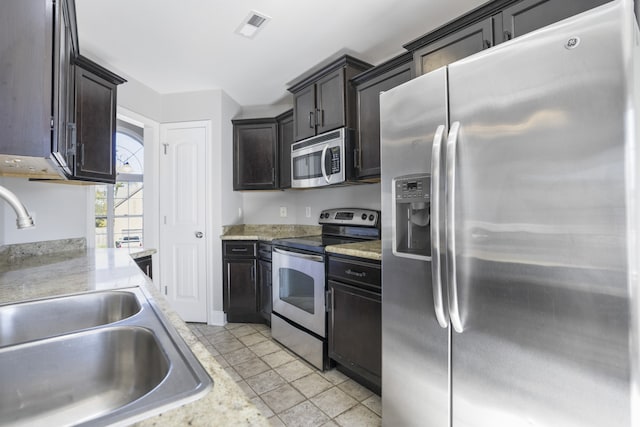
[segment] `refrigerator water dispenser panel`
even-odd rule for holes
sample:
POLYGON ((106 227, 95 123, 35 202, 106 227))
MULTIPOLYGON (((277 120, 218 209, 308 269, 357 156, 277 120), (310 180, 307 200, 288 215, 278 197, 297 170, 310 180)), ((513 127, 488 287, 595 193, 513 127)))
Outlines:
POLYGON ((430 174, 413 174, 393 178, 393 196, 394 200, 393 221, 393 254, 397 256, 416 259, 430 260, 430 250, 431 246, 430 235, 430 174))

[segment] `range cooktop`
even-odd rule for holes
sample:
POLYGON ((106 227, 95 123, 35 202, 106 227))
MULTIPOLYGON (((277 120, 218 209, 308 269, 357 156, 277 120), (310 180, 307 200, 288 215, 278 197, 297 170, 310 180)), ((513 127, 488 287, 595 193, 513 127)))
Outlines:
POLYGON ((273 244, 277 246, 317 253, 324 253, 325 246, 363 241, 380 239, 380 212, 374 210, 351 208, 343 208, 339 209, 328 209, 322 211, 319 218, 319 222, 322 226, 322 234, 318 235, 279 239, 274 240, 273 244))

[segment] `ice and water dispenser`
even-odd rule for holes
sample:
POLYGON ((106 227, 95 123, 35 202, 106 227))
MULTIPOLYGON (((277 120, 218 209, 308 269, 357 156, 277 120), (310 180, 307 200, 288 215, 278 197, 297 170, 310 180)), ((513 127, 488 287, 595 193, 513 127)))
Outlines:
POLYGON ((430 174, 413 174, 393 178, 394 215, 393 220, 394 224, 393 235, 393 254, 400 257, 429 260, 431 255, 430 224, 430 189, 431 183, 430 174))

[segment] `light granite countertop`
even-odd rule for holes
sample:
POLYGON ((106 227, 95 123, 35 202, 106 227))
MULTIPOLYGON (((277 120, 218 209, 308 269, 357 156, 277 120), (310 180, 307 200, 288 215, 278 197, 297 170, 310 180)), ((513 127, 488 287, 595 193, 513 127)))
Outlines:
POLYGON ((154 285, 140 270, 130 256, 129 252, 116 249, 100 249, 92 250, 83 249, 12 258, 4 255, 0 261, 0 304, 36 298, 90 291, 139 286, 148 290, 154 300, 191 349, 214 382, 212 389, 200 399, 141 421, 136 426, 180 426, 184 425, 199 426, 269 426, 268 421, 248 399, 243 392, 193 334, 182 320, 169 306, 165 298, 159 293, 154 285))
POLYGON ((325 248, 326 252, 374 260, 381 260, 381 240, 374 240, 363 242, 349 243, 337 245, 330 245, 325 248))
MULTIPOLYGON (((258 224, 243 224, 223 227, 223 234, 220 236, 222 240, 253 240, 270 242, 275 239, 316 235, 322 234, 322 226, 288 225, 258 224)), ((361 242, 335 245, 330 245, 325 248, 326 252, 339 254, 375 260, 381 260, 381 240, 361 242)))
POLYGON ((307 236, 314 235, 320 235, 322 231, 321 226, 305 225, 259 224, 240 224, 242 225, 223 226, 223 234, 219 237, 223 240, 255 240, 269 242, 275 239, 283 238, 307 236))

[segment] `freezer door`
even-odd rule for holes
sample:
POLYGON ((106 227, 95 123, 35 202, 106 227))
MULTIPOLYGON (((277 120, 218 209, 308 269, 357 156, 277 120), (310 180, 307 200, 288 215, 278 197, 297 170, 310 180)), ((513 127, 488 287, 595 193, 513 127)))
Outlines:
MULTIPOLYGON (((445 427, 449 426, 448 354, 449 330, 440 326, 435 312, 433 285, 431 281, 431 256, 427 260, 395 256, 392 252, 393 216, 394 199, 392 195, 393 179, 400 176, 430 174, 432 165, 432 144, 435 137, 444 133, 436 131, 446 123, 446 69, 442 68, 381 94, 381 182, 383 251, 382 260, 382 382, 383 426, 422 426, 445 427)), ((420 216, 422 226, 426 217, 420 216)), ((424 233, 424 238, 428 239, 429 233, 424 233)))
POLYGON ((630 17, 614 2, 449 66, 449 95, 452 130, 448 141, 447 236, 451 318, 459 332, 452 332, 452 427, 529 427, 533 426, 592 427, 631 426, 630 294, 627 239, 628 229, 625 174, 631 176, 624 149, 638 148, 625 132, 626 121, 634 115, 627 107, 629 51, 630 17))

